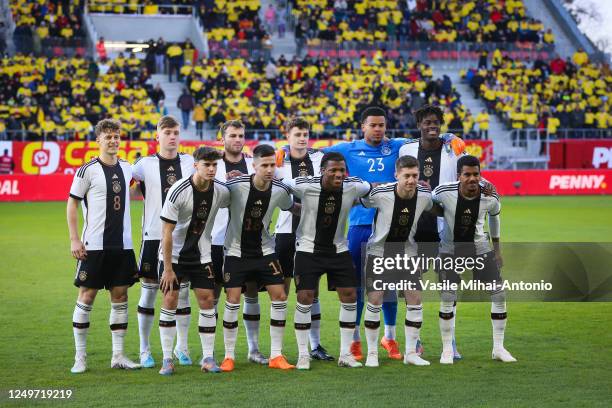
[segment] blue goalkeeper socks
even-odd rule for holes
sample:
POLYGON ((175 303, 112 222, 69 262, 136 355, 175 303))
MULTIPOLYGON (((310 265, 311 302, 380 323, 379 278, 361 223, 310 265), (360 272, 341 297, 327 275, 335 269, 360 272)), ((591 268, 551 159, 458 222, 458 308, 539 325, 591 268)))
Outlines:
POLYGON ((389 301, 387 302, 383 302, 382 308, 384 320, 384 325, 394 326, 396 325, 397 311, 398 306, 396 301, 389 301))

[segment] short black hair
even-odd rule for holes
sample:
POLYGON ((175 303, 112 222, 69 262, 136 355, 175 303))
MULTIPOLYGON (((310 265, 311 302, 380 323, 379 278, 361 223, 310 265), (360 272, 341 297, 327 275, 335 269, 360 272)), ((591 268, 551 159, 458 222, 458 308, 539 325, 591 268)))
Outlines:
POLYGON ((329 153, 325 153, 321 160, 321 168, 325 168, 328 162, 331 161, 342 161, 346 162, 345 158, 341 153, 337 152, 327 152, 329 153))
POLYGON ((269 145, 265 144, 261 144, 254 148, 253 153, 253 157, 256 158, 268 157, 273 156, 275 155, 275 151, 273 147, 269 145))
POLYGON ((457 173, 461 175, 462 169, 465 166, 470 166, 468 167, 476 166, 478 167, 480 172, 480 162, 478 158, 474 156, 469 155, 465 155, 460 158, 457 162, 457 173))
POLYGON ((365 123, 365 122, 369 116, 382 116, 386 118, 386 114, 385 110, 380 107, 376 106, 372 106, 365 108, 362 112, 360 118, 360 122, 361 124, 365 123))
POLYGON ((408 155, 406 155, 399 158, 398 158, 395 164, 395 168, 396 172, 403 168, 410 168, 419 167, 419 163, 418 161, 415 157, 408 155))
POLYGON ((206 146, 201 146, 194 151, 193 156, 195 162, 202 160, 207 161, 216 161, 222 158, 223 156, 222 152, 212 147, 206 146))
POLYGON ((441 124, 444 122, 443 113, 442 109, 440 107, 431 105, 424 105, 419 109, 415 111, 414 115, 416 120, 418 124, 422 122, 426 116, 433 114, 437 117, 441 124))

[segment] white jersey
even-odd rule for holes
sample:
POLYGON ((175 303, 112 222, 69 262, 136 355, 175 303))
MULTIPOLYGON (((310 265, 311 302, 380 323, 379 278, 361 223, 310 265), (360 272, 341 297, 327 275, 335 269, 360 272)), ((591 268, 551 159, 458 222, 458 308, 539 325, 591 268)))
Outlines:
POLYGON ((189 176, 194 173, 194 160, 192 156, 180 152, 175 159, 165 159, 158 154, 155 154, 138 159, 132 167, 132 178, 140 183, 140 187, 144 197, 144 210, 142 222, 142 240, 161 240, 161 230, 160 213, 170 187, 178 180, 189 176))
POLYGON ((419 160, 420 174, 420 180, 427 181, 433 190, 440 184, 457 181, 457 160, 466 154, 456 155, 450 144, 442 144, 440 149, 432 151, 425 150, 420 147, 420 139, 409 141, 400 148, 399 153, 399 157, 409 155, 414 157, 419 160))
POLYGON ((231 194, 231 198, 229 222, 224 244, 227 256, 244 257, 261 257, 275 253, 275 242, 269 233, 269 226, 276 206, 283 210, 290 210, 293 204, 289 189, 279 181, 273 180, 267 191, 259 191, 253 184, 253 175, 245 175, 230 180, 226 184, 231 194))
MULTIPOLYGON (((176 225, 172 235, 173 244, 172 249, 172 263, 190 265, 205 264, 211 262, 211 233, 215 217, 219 208, 228 207, 230 198, 229 191, 223 183, 215 180, 207 191, 203 192, 196 189, 193 183, 193 175, 178 181, 170 188, 160 216, 161 220, 176 225)), ((163 262, 163 246, 160 246, 159 260, 163 262)))
POLYGON ((333 191, 323 190, 321 176, 316 177, 301 177, 291 180, 283 180, 284 184, 290 188, 293 194, 301 200, 301 213, 300 222, 296 232, 296 251, 312 253, 340 253, 348 251, 348 242, 344 235, 345 228, 348 215, 355 201, 367 195, 371 189, 371 184, 355 177, 345 178, 341 190, 333 191))
MULTIPOLYGON (((282 167, 277 168, 275 177, 284 180, 294 179, 298 177, 319 176, 321 160, 323 156, 323 152, 312 149, 308 149, 306 156, 300 159, 293 159, 290 154, 286 154, 283 161, 282 167)), ((295 233, 296 229, 299 224, 299 217, 288 211, 280 211, 275 228, 275 233, 295 233)), ((300 199, 294 196, 294 202, 299 203, 300 199)))
POLYGON ((132 178, 131 165, 126 161, 119 159, 116 165, 110 166, 105 164, 98 158, 94 158, 76 171, 70 191, 70 196, 82 202, 84 222, 82 237, 86 250, 132 249, 129 184, 132 178))
POLYGON ((431 209, 433 205, 431 192, 426 188, 418 186, 413 198, 403 199, 397 193, 397 182, 381 185, 373 188, 369 195, 360 200, 364 207, 377 209, 372 228, 372 233, 368 240, 367 247, 367 254, 381 257, 385 256, 385 249, 392 250, 398 249, 391 243, 402 243, 403 252, 409 256, 417 256, 417 245, 414 238, 417 228, 418 221, 422 213, 431 209), (385 244, 389 244, 386 249, 385 244))
POLYGON ((481 255, 492 250, 488 235, 484 230, 484 226, 487 215, 495 216, 501 212, 501 204, 497 195, 486 196, 481 192, 478 198, 468 199, 459 194, 459 181, 440 185, 434 190, 432 198, 434 202, 439 204, 444 209, 444 226, 441 234, 440 253, 453 254, 455 243, 466 242, 475 242, 476 255, 481 255))
MULTIPOLYGON (((456 155, 450 144, 442 144, 440 148, 432 151, 420 148, 420 139, 414 140, 410 140, 399 149, 399 157, 407 155, 413 156, 418 160, 420 173, 418 179, 428 182, 432 190, 440 184, 457 181, 457 160, 466 154, 456 155)), ((417 241, 425 241, 438 240, 439 232, 441 232, 443 227, 443 218, 435 216, 426 212, 421 218, 417 230, 417 241)))
MULTIPOLYGON (((243 153, 242 158, 239 162, 230 162, 223 158, 217 162, 217 172, 215 178, 223 182, 227 182, 227 174, 233 170, 237 170, 244 174, 250 174, 254 173, 253 162, 253 158, 246 157, 243 153)), ((229 220, 228 219, 229 211, 225 208, 221 208, 218 212, 214 224, 212 232, 212 244, 221 246, 224 245, 226 232, 229 220)))

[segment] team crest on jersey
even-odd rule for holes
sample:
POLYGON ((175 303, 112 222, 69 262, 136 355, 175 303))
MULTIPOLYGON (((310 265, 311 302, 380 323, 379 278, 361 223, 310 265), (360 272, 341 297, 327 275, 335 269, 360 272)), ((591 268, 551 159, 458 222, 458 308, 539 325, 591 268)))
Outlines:
POLYGON ((261 217, 262 213, 262 209, 259 207, 253 207, 250 212, 252 218, 257 218, 261 217))
POLYGON ((465 214, 461 216, 461 224, 464 226, 470 226, 472 219, 470 215, 465 215, 465 214))
POLYGON ((208 212, 207 203, 205 199, 199 206, 196 214, 197 218, 201 219, 205 219, 208 214, 208 212))
POLYGON ((230 273, 224 273, 224 280, 226 283, 229 282, 230 278, 230 273))
POLYGON ((433 175, 434 171, 433 166, 431 165, 425 165, 423 168, 423 172, 426 177, 430 177, 433 175))
POLYGON ((167 182, 169 185, 173 185, 176 181, 177 179, 175 174, 168 174, 167 177, 167 182))
POLYGON ((121 185, 119 181, 114 181, 113 180, 112 187, 113 192, 117 194, 121 192, 121 185))
POLYGON ((327 214, 333 214, 335 210, 335 203, 332 201, 328 200, 327 202, 326 200, 324 211, 327 214))
POLYGON ((305 162, 301 162, 299 166, 298 172, 298 176, 301 177, 305 177, 309 176, 307 166, 305 162))
POLYGON ((398 221, 400 226, 404 226, 408 225, 409 220, 409 216, 405 214, 400 215, 400 216, 398 221))
POLYGON ((386 144, 381 147, 381 154, 385 156, 387 156, 391 154, 392 152, 391 148, 387 145, 386 144))
POLYGON ((83 270, 79 272, 78 277, 80 281, 85 281, 87 278, 87 272, 83 270))

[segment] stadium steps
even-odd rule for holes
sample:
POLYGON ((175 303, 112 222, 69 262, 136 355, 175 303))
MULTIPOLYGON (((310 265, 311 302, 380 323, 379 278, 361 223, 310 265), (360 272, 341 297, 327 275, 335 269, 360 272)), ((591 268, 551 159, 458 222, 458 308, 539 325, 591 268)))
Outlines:
POLYGON ((2 41, 1 38, 4 38, 6 45, 6 49, 5 51, 12 55, 15 53, 15 47, 13 39, 13 33, 15 29, 15 25, 10 8, 9 0, 0 0, 0 20, 2 23, 0 30, 2 34, 0 37, 0 41, 2 41))
MULTIPOLYGON (((538 0, 524 0, 527 14, 531 17, 541 20, 546 29, 551 28, 555 36, 555 50, 562 58, 570 57, 574 54, 578 47, 576 43, 571 36, 567 34, 562 25, 557 21, 548 7, 546 1, 538 0)), ((557 2, 559 7, 564 7, 557 2)))
MULTIPOLYGON (((182 118, 180 109, 177 106, 177 102, 185 85, 181 82, 168 82, 168 74, 152 74, 152 82, 154 86, 159 83, 165 94, 166 98, 164 102, 165 105, 168 109, 168 113, 178 119, 182 125, 182 118)), ((195 139, 195 125, 191 123, 188 130, 181 130, 181 137, 185 140, 191 140, 195 139)))
MULTIPOLYGON (((286 29, 284 38, 279 38, 278 32, 274 33, 271 38, 273 46, 272 53, 272 58, 277 59, 283 54, 288 61, 296 54, 297 49, 295 41, 294 31, 290 27, 290 21, 285 22, 286 29)), ((265 22, 264 13, 270 3, 278 9, 278 2, 273 0, 261 0, 261 6, 259 14, 261 21, 265 22)), ((288 14, 288 19, 290 18, 289 13, 288 14)))
MULTIPOLYGON (((475 98, 472 90, 467 83, 462 82, 459 74, 460 68, 451 69, 448 61, 441 63, 431 63, 434 73, 434 78, 442 78, 443 75, 448 75, 451 80, 453 85, 461 96, 461 101, 470 111, 474 118, 485 106, 481 100, 475 98)), ((494 147, 494 157, 501 157, 523 155, 523 149, 512 147, 510 139, 510 133, 496 115, 490 113, 489 139, 493 141, 494 147)))

